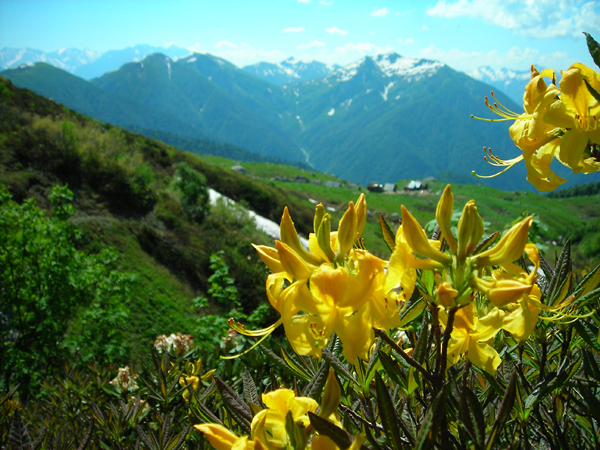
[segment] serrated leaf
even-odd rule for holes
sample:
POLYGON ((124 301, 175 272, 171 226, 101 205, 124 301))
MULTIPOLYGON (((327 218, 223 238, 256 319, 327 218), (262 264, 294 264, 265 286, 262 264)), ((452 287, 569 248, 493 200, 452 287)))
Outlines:
POLYGON ((473 441, 476 449, 483 449, 485 442, 485 430, 484 413, 478 398, 467 386, 461 393, 460 406, 460 415, 461 421, 470 437, 473 441))
POLYGON ((581 395, 580 400, 588 407, 588 411, 594 418, 598 422, 600 422, 600 403, 596 397, 591 391, 591 390, 582 385, 578 380, 577 385, 581 395))
POLYGON ((583 361, 587 377, 600 382, 600 368, 597 363, 592 353, 587 350, 582 350, 583 356, 583 361))
POLYGON ((245 367, 242 378, 243 380, 243 397, 247 404, 261 405, 262 403, 257 393, 257 389, 250 373, 245 367))
POLYGON ((391 228, 380 213, 379 216, 379 220, 382 234, 384 241, 392 253, 395 249, 395 239, 394 234, 391 228))
POLYGON ((595 63, 599 68, 600 66, 600 44, 598 44, 591 35, 585 32, 583 34, 585 35, 588 48, 590 54, 595 63))
POLYGON ((412 302, 404 312, 402 313, 399 328, 402 328, 406 326, 418 317, 423 311, 425 307, 425 303, 421 298, 419 300, 412 302))
POLYGON ((426 316, 424 316, 420 335, 416 344, 416 347, 412 356, 419 364, 422 364, 425 359, 426 359, 428 347, 427 345, 429 337, 428 332, 428 325, 426 316))
POLYGON ((335 369, 338 374, 348 380, 353 382, 358 385, 358 381, 354 377, 347 369, 343 364, 332 352, 326 348, 322 350, 322 355, 323 359, 329 363, 329 365, 335 369))
POLYGON ((310 422, 313 427, 319 434, 324 435, 330 438, 341 450, 346 449, 352 444, 351 436, 344 430, 338 427, 334 424, 325 419, 319 417, 315 414, 309 411, 308 415, 310 422))
POLYGON ((397 362, 393 361, 391 357, 384 352, 379 352, 378 356, 381 364, 383 368, 386 373, 393 381, 399 385, 404 389, 406 389, 406 384, 403 378, 403 374, 397 362))
POLYGON ((282 355, 285 361, 289 367, 296 375, 297 376, 305 380, 311 380, 311 376, 305 371, 289 357, 282 347, 280 345, 282 355))
POLYGON ((497 415, 492 430, 489 434, 486 443, 485 450, 492 450, 496 437, 499 435, 511 413, 517 390, 517 381, 516 370, 514 370, 511 375, 509 382, 497 415))
POLYGON ((599 93, 590 85, 588 81, 584 79, 585 84, 587 88, 590 93, 596 100, 596 101, 600 102, 600 93, 599 93))
MULTIPOLYGON (((94 424, 92 420, 90 420, 90 426, 89 426, 87 431, 77 450, 84 450, 87 446, 90 441, 93 434, 94 428, 94 424)), ((34 441, 34 449, 36 446, 37 438, 35 443, 34 441)))
POLYGON ((584 320, 579 320, 574 322, 574 327, 581 338, 590 346, 596 350, 600 352, 600 345, 598 342, 598 336, 599 330, 594 324, 584 320))
POLYGON ((226 408, 239 425, 243 428, 246 433, 250 434, 250 424, 252 420, 252 412, 249 406, 243 402, 239 395, 219 378, 215 376, 215 380, 217 384, 217 387, 220 393, 226 408))
POLYGON ((382 423, 388 443, 393 450, 402 450, 402 442, 398 425, 398 420, 393 403, 385 384, 380 375, 376 372, 375 379, 377 398, 377 404, 382 423))
POLYGON ((525 401, 525 409, 531 409, 541 402, 545 396, 554 390, 564 386, 569 379, 573 376, 577 369, 581 364, 583 360, 579 359, 568 368, 565 371, 566 359, 557 372, 551 372, 539 383, 535 387, 525 401))
POLYGON ((304 388, 302 396, 309 397, 314 399, 318 398, 326 382, 329 371, 329 364, 326 362, 322 362, 321 366, 315 375, 310 381, 308 385, 304 388))
POLYGON ((595 267, 592 271, 588 273, 575 289, 573 294, 575 298, 578 298, 585 295, 594 290, 600 286, 600 265, 595 267))
POLYGON ((26 426, 21 417, 21 414, 17 408, 14 412, 12 423, 10 431, 9 441, 15 450, 32 450, 32 444, 28 434, 26 426))
POLYGON ((549 283, 547 295, 551 306, 556 299, 556 295, 560 288, 563 284, 567 274, 571 272, 570 267, 571 258, 570 257, 570 240, 567 240, 558 258, 553 276, 549 283))
POLYGON ((475 255, 484 251, 490 247, 498 240, 500 236, 500 232, 494 232, 494 233, 487 237, 482 240, 477 246, 473 252, 475 255))
POLYGON ((446 402, 449 392, 449 384, 446 383, 431 404, 424 418, 418 433, 416 441, 415 450, 422 450, 431 448, 435 443, 438 431, 442 422, 441 418, 445 413, 446 402))

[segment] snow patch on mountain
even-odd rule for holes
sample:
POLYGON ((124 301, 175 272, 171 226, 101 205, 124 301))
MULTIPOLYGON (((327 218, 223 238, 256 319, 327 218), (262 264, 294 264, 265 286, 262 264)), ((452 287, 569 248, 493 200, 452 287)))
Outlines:
MULTIPOLYGON (((426 76, 432 76, 445 65, 437 61, 404 57, 395 53, 377 55, 374 57, 366 57, 332 72, 324 78, 326 82, 345 82, 351 80, 360 70, 363 66, 368 67, 372 66, 379 70, 386 78, 404 78, 409 81, 421 79, 426 76)), ((387 96, 387 91, 381 95, 387 96)))

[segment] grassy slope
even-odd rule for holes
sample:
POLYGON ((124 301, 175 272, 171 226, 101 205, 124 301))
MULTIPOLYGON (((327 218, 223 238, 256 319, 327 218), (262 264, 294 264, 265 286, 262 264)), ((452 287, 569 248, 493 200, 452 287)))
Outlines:
POLYGON ((209 258, 212 253, 223 250, 242 303, 248 313, 265 300, 264 292, 265 268, 249 243, 268 243, 266 236, 250 228, 250 222, 223 208, 213 210, 201 224, 191 223, 182 212, 180 193, 172 186, 177 164, 184 162, 205 175, 209 186, 236 200, 245 202, 263 215, 277 219, 286 204, 299 212, 297 222, 300 229, 307 231, 312 224, 311 209, 303 206, 282 189, 206 163, 196 156, 139 135, 97 122, 25 90, 16 89, 9 81, 0 79, 0 183, 5 184, 18 202, 33 196, 41 208, 49 208, 47 196, 53 185, 67 183, 75 195, 76 215, 73 220, 83 233, 81 248, 93 253, 106 245, 114 248, 121 254, 120 269, 137 273, 139 284, 131 299, 131 326, 128 333, 136 351, 146 347, 159 334, 175 332, 193 332, 197 316, 215 310, 214 305, 205 311, 194 311, 192 299, 208 292, 209 258))
MULTIPOLYGON (((514 220, 523 215, 534 214, 548 228, 539 230, 542 242, 554 240, 558 244, 564 243, 581 223, 600 216, 600 195, 559 199, 530 192, 508 192, 477 185, 453 184, 452 189, 455 196, 455 209, 460 210, 468 200, 475 199, 480 214, 485 222, 489 222, 486 233, 504 229, 514 220)), ((368 208, 374 215, 368 219, 367 230, 364 235, 368 248, 383 257, 390 253, 380 238, 380 230, 376 212, 381 212, 388 220, 393 213, 401 214, 400 206, 404 204, 423 225, 434 219, 436 206, 445 184, 440 182, 430 183, 431 191, 422 194, 402 192, 401 187, 409 180, 401 180, 396 184, 401 188, 397 194, 384 194, 370 193, 363 189, 366 194, 368 208)), ((338 189, 315 185, 273 181, 274 185, 291 191, 309 207, 315 207, 311 200, 316 200, 337 210, 332 213, 335 222, 341 218, 348 201, 358 199, 359 191, 342 188, 338 189)), ((293 178, 297 175, 307 176, 307 172, 292 167, 258 163, 243 163, 248 175, 269 178, 279 175, 293 178)), ((222 158, 205 157, 212 163, 228 166, 232 162, 222 158)), ((551 244, 549 249, 551 254, 560 247, 551 244)), ((333 179, 333 177, 320 174, 315 174, 322 179, 333 179)))
MULTIPOLYGON (((198 311, 193 311, 192 298, 207 291, 208 259, 211 253, 224 248, 243 302, 250 309, 264 300, 264 269, 249 242, 267 243, 268 239, 229 217, 212 213, 201 226, 190 223, 182 214, 180 201, 171 184, 177 163, 185 161, 206 176, 209 186, 236 200, 246 202, 252 209, 276 221, 280 219, 284 206, 288 206, 299 231, 306 236, 311 230, 314 201, 320 201, 330 208, 335 223, 339 220, 349 200, 357 200, 358 191, 343 188, 337 189, 316 185, 270 181, 273 176, 317 178, 323 180, 336 179, 332 176, 269 163, 244 163, 249 175, 239 175, 228 168, 235 163, 228 159, 187 154, 156 141, 96 122, 30 92, 14 88, 9 82, 0 80, 0 112, 2 116, 0 136, 0 180, 7 185, 18 201, 33 196, 43 208, 48 205, 46 196, 53 184, 68 182, 75 193, 78 213, 75 220, 84 232, 84 246, 91 251, 101 244, 115 247, 122 255, 121 268, 138 273, 140 283, 131 305, 132 314, 131 339, 136 349, 145 346, 158 334, 193 330, 198 311), (64 122, 73 123, 77 137, 76 151, 69 153, 63 127, 64 122), (146 172, 146 181, 138 175, 146 172)), ((472 198, 476 199, 482 218, 491 224, 488 231, 500 230, 520 215, 535 212, 549 229, 541 234, 543 240, 566 236, 582 221, 598 217, 598 196, 567 199, 553 199, 531 193, 511 193, 473 185, 455 185, 456 209, 472 198)), ((383 258, 389 254, 381 240, 376 211, 389 218, 404 203, 423 225, 434 217, 435 208, 444 184, 433 182, 431 194, 366 194, 369 210, 374 213, 369 219, 364 237, 368 248, 383 258)))

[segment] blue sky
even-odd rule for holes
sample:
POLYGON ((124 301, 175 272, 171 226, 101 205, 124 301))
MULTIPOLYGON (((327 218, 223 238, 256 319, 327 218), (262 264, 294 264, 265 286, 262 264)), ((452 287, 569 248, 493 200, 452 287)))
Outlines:
POLYGON ((165 1, 109 0, 97 1, 75 0, 0 0, 0 47, 20 48, 29 47, 49 52, 64 48, 85 48, 102 52, 142 44, 161 46, 170 44, 220 56, 240 66, 262 61, 278 62, 289 57, 345 65, 364 56, 393 51, 408 56, 440 60, 458 70, 469 71, 481 66, 527 70, 531 63, 560 70, 577 61, 593 67, 581 31, 587 31, 600 41, 600 1, 532 0, 361 1, 347 0, 171 0, 165 1))

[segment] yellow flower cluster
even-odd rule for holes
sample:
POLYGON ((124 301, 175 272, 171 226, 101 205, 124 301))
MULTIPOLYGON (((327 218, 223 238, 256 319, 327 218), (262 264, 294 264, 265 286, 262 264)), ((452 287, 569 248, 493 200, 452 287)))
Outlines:
MULTIPOLYGON (((213 447, 218 450, 279 450, 291 448, 291 441, 295 442, 294 448, 300 449, 307 448, 314 450, 339 450, 338 446, 328 437, 316 434, 310 425, 309 412, 315 414, 319 406, 314 399, 307 397, 297 397, 292 390, 282 388, 262 395, 262 401, 266 407, 255 414, 251 423, 251 436, 238 436, 222 425, 213 423, 197 424, 195 428, 204 433, 213 447), (286 425, 286 417, 291 417, 292 426, 286 425), (293 432, 293 436, 289 436, 288 432, 293 432)), ((323 402, 318 415, 341 428, 341 424, 335 414, 340 398, 340 389, 331 368, 326 384, 323 402)), ((365 435, 358 435, 353 442, 349 450, 358 450, 364 441, 365 435)))
MULTIPOLYGON (((317 206, 314 221, 314 232, 309 235, 309 251, 302 247, 290 215, 286 207, 281 222, 281 241, 276 241, 276 248, 264 246, 255 246, 260 257, 273 273, 267 278, 267 293, 270 303, 281 315, 281 320, 273 326, 283 323, 287 337, 297 354, 319 356, 334 332, 342 340, 345 359, 354 363, 358 357, 365 359, 375 339, 373 328, 389 329, 399 325, 399 312, 406 298, 412 294, 416 278, 416 271, 408 267, 401 251, 394 252, 388 263, 356 245, 365 226, 367 212, 365 198, 362 194, 356 203, 351 202, 341 220, 337 232, 331 231, 330 216, 321 204, 317 206)), ((271 327, 260 332, 252 332, 242 329, 238 329, 242 334, 257 335, 271 331, 271 327)))
POLYGON ((473 364, 493 374, 501 361, 497 351, 487 343, 502 329, 511 333, 518 342, 529 338, 535 327, 542 309, 549 309, 541 303, 541 292, 535 283, 540 262, 537 246, 527 243, 532 217, 527 217, 515 225, 493 246, 478 248, 484 232, 483 222, 472 199, 465 205, 457 227, 457 238, 452 234, 450 223, 454 202, 450 186, 448 184, 437 206, 436 219, 442 235, 448 246, 448 252, 440 252, 440 241, 430 241, 414 217, 403 207, 403 222, 400 230, 414 253, 427 258, 408 264, 424 267, 428 264, 435 265, 435 288, 431 293, 423 292, 427 300, 438 305, 442 324, 447 326, 448 310, 454 309, 454 318, 448 350, 448 365, 455 365, 465 354, 473 364), (514 263, 525 253, 533 267, 529 273, 514 263))
POLYGON ((517 114, 510 111, 498 102, 490 104, 486 97, 486 105, 505 120, 513 120, 514 124, 509 128, 510 135, 516 146, 522 150, 523 154, 516 158, 502 161, 490 152, 490 163, 507 169, 523 159, 527 168, 527 180, 540 191, 548 191, 553 190, 566 181, 551 170, 551 162, 556 159, 575 173, 590 173, 600 170, 600 104, 588 87, 600 92, 600 74, 580 63, 575 63, 566 71, 561 71, 561 80, 557 88, 556 83, 556 73, 550 69, 545 69, 540 72, 532 65, 531 70, 531 79, 527 85, 523 96, 524 114, 517 114), (546 84, 545 78, 551 80, 551 84, 546 84))

